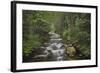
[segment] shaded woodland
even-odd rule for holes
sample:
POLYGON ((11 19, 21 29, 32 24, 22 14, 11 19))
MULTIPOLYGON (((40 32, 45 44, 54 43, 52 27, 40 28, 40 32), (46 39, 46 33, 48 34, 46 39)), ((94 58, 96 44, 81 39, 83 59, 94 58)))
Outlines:
POLYGON ((40 54, 44 50, 40 48, 43 44, 44 45, 43 43, 49 42, 50 38, 49 32, 53 32, 60 35, 60 39, 61 37, 63 41, 62 42, 67 45, 67 47, 63 48, 65 49, 65 54, 67 55, 64 60, 79 60, 90 59, 91 57, 91 23, 91 14, 89 13, 83 13, 67 12, 62 12, 46 11, 37 11, 27 10, 23 10, 23 28, 23 48, 23 62, 34 62, 34 60, 32 60, 35 55, 40 54), (73 49, 68 50, 69 46, 71 46, 73 49))

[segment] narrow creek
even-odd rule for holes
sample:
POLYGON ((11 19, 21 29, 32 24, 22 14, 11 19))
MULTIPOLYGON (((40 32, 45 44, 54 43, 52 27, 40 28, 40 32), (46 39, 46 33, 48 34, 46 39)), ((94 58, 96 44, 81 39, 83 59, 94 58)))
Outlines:
MULTIPOLYGON (((45 46, 41 46, 42 50, 43 49, 45 50, 40 54, 35 56, 34 58, 37 60, 41 60, 44 61, 42 60, 53 61, 60 61, 64 60, 65 54, 65 44, 63 44, 63 41, 61 37, 60 39, 60 35, 56 33, 52 32, 49 32, 50 37, 50 41, 48 43, 44 43, 45 46)), ((67 46, 67 45, 66 44, 66 46, 67 46)))

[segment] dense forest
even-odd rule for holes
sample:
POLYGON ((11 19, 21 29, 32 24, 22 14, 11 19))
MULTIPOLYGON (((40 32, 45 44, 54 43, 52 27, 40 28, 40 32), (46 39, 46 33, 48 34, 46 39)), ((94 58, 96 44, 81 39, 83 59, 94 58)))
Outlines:
MULTIPOLYGON (((28 62, 45 61, 56 61, 52 59, 51 60, 51 55, 50 55, 52 52, 49 53, 49 56, 46 56, 46 58, 44 58, 42 52, 43 54, 44 50, 43 45, 44 47, 46 43, 50 45, 50 40, 51 40, 49 32, 50 33, 51 31, 53 35, 57 35, 61 36, 56 38, 58 39, 60 38, 63 40, 59 42, 64 45, 64 56, 63 60, 79 60, 90 59, 91 57, 91 23, 91 14, 87 13, 82 13, 68 12, 64 12, 46 11, 23 10, 22 14, 23 14, 23 46, 23 62, 28 62), (42 56, 41 58, 39 57, 37 61, 36 57, 37 55, 41 55, 42 56), (41 59, 42 57, 42 61, 41 59)), ((56 37, 51 38, 53 39, 56 37)))

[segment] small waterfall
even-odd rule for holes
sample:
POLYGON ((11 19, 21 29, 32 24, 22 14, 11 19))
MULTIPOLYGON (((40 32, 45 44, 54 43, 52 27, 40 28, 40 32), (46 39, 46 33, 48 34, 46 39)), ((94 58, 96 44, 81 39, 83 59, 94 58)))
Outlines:
POLYGON ((65 47, 63 43, 61 37, 60 39, 60 35, 53 32, 49 32, 50 38, 50 39, 49 43, 44 43, 45 46, 40 47, 44 49, 45 49, 43 53, 44 54, 38 55, 36 55, 35 58, 39 58, 44 59, 47 61, 60 61, 64 60, 65 52, 65 47))

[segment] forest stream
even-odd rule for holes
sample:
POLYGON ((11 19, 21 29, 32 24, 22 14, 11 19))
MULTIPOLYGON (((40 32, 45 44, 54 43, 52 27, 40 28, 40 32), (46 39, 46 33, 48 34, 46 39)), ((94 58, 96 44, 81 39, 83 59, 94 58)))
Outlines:
POLYGON ((59 34, 52 32, 47 33, 50 35, 50 39, 48 43, 47 42, 42 44, 44 45, 37 49, 34 49, 32 53, 30 55, 30 59, 27 60, 36 62, 47 61, 63 61, 67 59, 71 59, 69 58, 71 57, 67 56, 69 54, 70 56, 74 56, 72 55, 75 54, 76 51, 75 48, 71 47, 68 49, 68 45, 64 43, 63 44, 63 39, 61 38, 59 34), (66 53, 66 47, 67 48, 67 55, 66 53))
POLYGON ((60 35, 53 32, 49 32, 50 37, 50 41, 48 43, 44 43, 45 46, 41 46, 42 50, 43 49, 45 50, 39 55, 37 55, 33 58, 35 58, 35 60, 39 61, 43 61, 47 60, 51 61, 49 60, 54 61, 60 61, 64 60, 65 52, 65 48, 61 38, 60 39, 60 35))
POLYGON ((61 61, 78 60, 82 60, 91 59, 91 24, 91 14, 89 13, 66 12, 48 11, 41 11, 23 10, 23 39, 22 43, 23 51, 23 62, 40 62, 57 61, 61 61))

